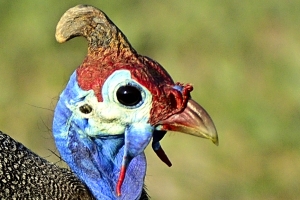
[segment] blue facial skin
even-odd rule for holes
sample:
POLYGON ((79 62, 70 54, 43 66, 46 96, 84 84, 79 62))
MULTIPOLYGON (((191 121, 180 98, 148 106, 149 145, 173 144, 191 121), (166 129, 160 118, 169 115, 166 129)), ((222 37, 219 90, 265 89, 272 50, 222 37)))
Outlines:
POLYGON ((69 166, 74 173, 89 187, 96 199, 139 199, 142 191, 146 169, 146 159, 143 150, 148 144, 152 137, 153 129, 149 124, 145 124, 145 126, 128 124, 126 130, 123 134, 112 135, 108 133, 93 134, 93 136, 89 136, 85 131, 88 127, 92 132, 94 127, 89 127, 88 120, 75 114, 71 107, 74 107, 76 103, 81 102, 85 99, 87 95, 91 95, 92 91, 85 91, 80 88, 77 82, 76 72, 74 72, 71 77, 65 89, 60 96, 54 115, 53 128, 53 132, 56 144, 62 158, 69 166), (124 153, 133 157, 127 169, 124 182, 121 189, 122 193, 118 198, 116 191, 116 186, 119 176, 120 169, 123 161, 124 153), (136 141, 138 143, 130 142, 126 145, 126 137, 128 141, 136 141))

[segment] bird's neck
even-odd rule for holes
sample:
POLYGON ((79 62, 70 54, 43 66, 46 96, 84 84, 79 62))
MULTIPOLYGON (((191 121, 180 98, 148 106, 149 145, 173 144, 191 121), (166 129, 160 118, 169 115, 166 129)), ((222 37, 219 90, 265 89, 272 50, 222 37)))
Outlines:
POLYGON ((77 132, 73 131, 68 143, 69 152, 71 152, 66 161, 67 161, 70 167, 77 175, 89 188, 96 198, 101 199, 138 199, 141 194, 143 186, 146 168, 146 160, 144 154, 139 155, 133 159, 128 168, 122 188, 122 193, 120 197, 117 197, 116 192, 116 188, 122 163, 124 148, 123 146, 124 142, 122 136, 110 138, 83 138, 76 136, 77 132))
POLYGON ((98 136, 90 137, 84 133, 84 129, 80 125, 85 126, 81 122, 76 123, 70 106, 73 102, 70 102, 70 98, 74 102, 74 99, 80 98, 79 92, 81 90, 77 84, 75 75, 73 74, 66 88, 61 95, 54 113, 53 130, 56 145, 64 161, 68 164, 71 169, 87 186, 94 195, 96 199, 138 199, 142 192, 146 170, 146 159, 143 153, 137 156, 131 161, 126 173, 124 181, 121 190, 121 196, 118 197, 116 193, 116 187, 118 180, 124 152, 124 135, 105 136, 97 137, 98 136))

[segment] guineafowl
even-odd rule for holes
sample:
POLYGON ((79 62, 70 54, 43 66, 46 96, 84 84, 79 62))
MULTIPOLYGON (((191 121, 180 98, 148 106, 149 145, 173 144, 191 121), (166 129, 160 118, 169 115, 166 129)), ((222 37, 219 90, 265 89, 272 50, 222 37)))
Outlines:
POLYGON ((122 199, 126 200, 137 199, 149 199, 144 187, 144 181, 147 167, 144 151, 150 142, 154 151, 161 160, 171 167, 171 163, 160 145, 160 141, 169 130, 181 132, 209 139, 218 145, 218 136, 212 120, 205 110, 195 101, 191 97, 190 93, 194 88, 189 84, 175 83, 170 76, 160 64, 150 58, 138 54, 130 44, 125 36, 103 12, 91 6, 79 5, 70 9, 61 17, 56 30, 56 38, 58 42, 62 43, 78 36, 84 36, 88 42, 88 53, 83 62, 70 77, 69 81, 60 96, 54 113, 53 126, 53 134, 56 145, 62 159, 66 162, 70 169, 61 168, 40 157, 4 133, 0 132, 0 199, 122 199))

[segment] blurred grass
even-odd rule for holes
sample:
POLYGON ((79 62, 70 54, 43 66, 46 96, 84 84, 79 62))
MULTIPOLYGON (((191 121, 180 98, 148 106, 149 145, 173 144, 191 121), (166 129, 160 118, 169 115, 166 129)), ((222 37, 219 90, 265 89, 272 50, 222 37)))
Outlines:
POLYGON ((300 2, 296 0, 285 1, 275 0, 257 1, 214 0, 164 1, 127 0, 119 1, 43 1, 33 0, 29 2, 0 0, 0 38, 1 43, 0 54, 0 129, 24 144, 40 155, 54 161, 58 160, 48 149, 55 150, 51 133, 52 114, 58 97, 72 72, 82 61, 86 52, 86 42, 81 38, 63 45, 57 44, 54 38, 55 27, 61 15, 69 8, 80 3, 91 4, 105 11, 126 35, 138 52, 151 57, 160 62, 170 73, 176 81, 194 83, 193 97, 207 109, 216 124, 220 138, 220 147, 215 147, 207 141, 181 134, 171 133, 164 139, 163 145, 174 166, 170 168, 163 165, 153 153, 151 149, 147 149, 148 167, 146 182, 152 199, 298 199, 300 180, 300 137, 299 130, 300 108, 300 16, 298 9, 300 2))

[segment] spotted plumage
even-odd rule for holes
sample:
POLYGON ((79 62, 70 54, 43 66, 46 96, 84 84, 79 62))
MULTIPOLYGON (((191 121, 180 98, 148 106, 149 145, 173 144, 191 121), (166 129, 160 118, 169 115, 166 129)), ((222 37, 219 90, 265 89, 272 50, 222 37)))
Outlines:
POLYGON ((80 199, 85 200, 94 199, 87 187, 68 169, 58 167, 57 165, 51 163, 32 152, 20 143, 15 141, 9 136, 1 132, 0 133, 0 199, 56 199, 75 200, 80 199))

